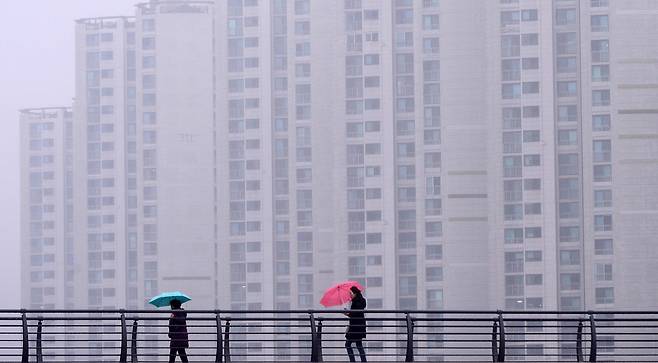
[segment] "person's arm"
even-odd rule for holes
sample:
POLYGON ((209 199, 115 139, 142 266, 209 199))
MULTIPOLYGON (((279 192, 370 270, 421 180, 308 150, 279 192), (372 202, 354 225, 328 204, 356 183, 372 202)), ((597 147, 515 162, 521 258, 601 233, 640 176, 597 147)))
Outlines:
POLYGON ((169 319, 168 326, 168 336, 171 340, 173 338, 174 328, 174 317, 173 312, 169 319))
MULTIPOLYGON (((351 312, 346 311, 342 313, 344 314, 344 315, 349 317, 351 316, 351 312)), ((352 308, 353 303, 351 303, 349 308, 346 307, 345 310, 349 310, 347 309, 351 310, 352 308)))

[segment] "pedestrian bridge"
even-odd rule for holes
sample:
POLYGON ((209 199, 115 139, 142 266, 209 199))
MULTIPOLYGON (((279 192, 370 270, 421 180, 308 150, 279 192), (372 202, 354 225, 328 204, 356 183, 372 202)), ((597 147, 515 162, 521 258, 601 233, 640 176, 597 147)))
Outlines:
MULTIPOLYGON (((633 361, 658 361, 658 312, 622 311, 436 311, 366 310, 367 337, 363 340, 368 361, 433 361, 464 361, 483 362, 524 361, 633 361)), ((170 310, 0 310, 0 361, 29 362, 159 362, 168 360, 169 339, 167 335, 170 310)), ((188 356, 191 362, 265 361, 347 361, 344 335, 347 324, 346 310, 186 310, 189 339, 188 356)))

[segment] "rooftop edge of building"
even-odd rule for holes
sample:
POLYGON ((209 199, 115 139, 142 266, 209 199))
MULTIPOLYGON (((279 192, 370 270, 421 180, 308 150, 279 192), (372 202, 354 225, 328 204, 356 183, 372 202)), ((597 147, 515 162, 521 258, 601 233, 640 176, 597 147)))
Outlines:
POLYGON ((158 5, 196 5, 200 4, 207 5, 215 5, 215 1, 201 0, 152 0, 147 2, 143 2, 135 4, 135 7, 141 8, 144 7, 158 5))
POLYGON ((31 116, 43 115, 49 113, 61 111, 72 114, 73 110, 71 106, 54 106, 50 107, 43 107, 27 108, 23 108, 18 110, 20 115, 33 115, 31 116))
POLYGON ((118 16, 110 16, 94 17, 80 18, 75 20, 76 23, 81 24, 95 24, 99 22, 107 21, 126 20, 132 20, 136 17, 135 16, 131 16, 125 15, 127 16, 116 15, 118 16))

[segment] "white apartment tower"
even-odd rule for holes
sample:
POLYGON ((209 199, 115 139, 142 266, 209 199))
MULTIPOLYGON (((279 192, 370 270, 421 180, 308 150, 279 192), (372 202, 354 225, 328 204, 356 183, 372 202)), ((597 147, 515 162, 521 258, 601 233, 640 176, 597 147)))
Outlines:
POLYGON ((216 280, 214 223, 213 66, 213 6, 207 2, 166 3, 152 2, 138 5, 135 17, 79 19, 77 26, 76 137, 76 213, 79 286, 84 286, 76 300, 79 306, 144 308, 147 299, 164 289, 187 289, 195 292, 195 303, 201 306, 214 306, 216 280))
POLYGON ((62 107, 26 109, 20 111, 21 184, 21 262, 23 271, 21 279, 23 307, 35 309, 49 309, 74 306, 73 298, 74 284, 72 279, 73 273, 73 221, 72 138, 72 113, 70 108, 62 107))

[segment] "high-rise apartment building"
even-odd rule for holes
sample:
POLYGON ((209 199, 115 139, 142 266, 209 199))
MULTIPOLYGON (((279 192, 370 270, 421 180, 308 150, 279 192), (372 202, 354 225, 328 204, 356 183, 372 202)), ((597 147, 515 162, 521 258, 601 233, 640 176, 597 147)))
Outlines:
MULTIPOLYGON (((647 121, 652 113, 650 105, 657 93, 647 77, 651 78, 650 61, 656 54, 645 24, 656 18, 643 3, 636 1, 593 1, 501 1, 488 12, 499 14, 487 32, 499 38, 500 48, 491 48, 501 68, 491 86, 500 88, 500 97, 490 97, 493 120, 490 131, 491 154, 501 158, 489 165, 497 165, 490 170, 492 191, 491 214, 495 221, 490 227, 491 237, 499 247, 497 261, 493 265, 497 281, 496 301, 507 308, 583 310, 617 307, 632 308, 636 302, 625 301, 630 291, 626 289, 645 279, 652 263, 632 261, 639 256, 638 251, 656 242, 647 229, 654 205, 640 201, 652 200, 654 194, 647 186, 656 184, 644 170, 652 162, 641 155, 655 146, 654 130, 647 121)), ((645 289, 638 290, 647 307, 652 306, 645 289)))
MULTIPOLYGON (((217 34, 218 50, 228 52, 217 62, 218 76, 218 113, 219 145, 228 145, 228 151, 219 154, 220 200, 230 201, 220 207, 220 240, 229 242, 227 253, 219 257, 225 262, 224 303, 233 307, 314 307, 330 282, 349 278, 360 281, 367 287, 370 308, 443 308, 443 288, 447 284, 460 293, 455 295, 454 306, 484 307, 488 297, 488 272, 485 91, 480 85, 486 70, 472 71, 473 66, 486 52, 481 30, 460 38, 458 24, 447 31, 446 52, 455 51, 446 63, 450 70, 444 85, 449 101, 441 111, 440 41, 439 18, 442 11, 437 1, 415 2, 348 1, 338 2, 290 1, 229 1, 217 7, 218 21, 217 34), (444 274, 444 256, 451 254, 453 274, 444 274), (462 284, 461 277, 468 272, 476 285, 462 284), (446 143, 454 152, 442 152, 446 143), (449 115, 442 127, 441 114, 449 115), (468 141, 476 141, 477 147, 468 147, 468 141)), ((462 20, 473 16, 473 3, 448 4, 447 12, 462 20)))
POLYGON ((85 286, 76 297, 78 306, 143 308, 147 299, 162 289, 177 289, 182 284, 196 293, 195 300, 201 306, 215 306, 215 258, 213 175, 214 171, 213 118, 213 6, 206 2, 168 3, 151 3, 140 4, 134 17, 80 19, 77 24, 76 137, 76 237, 78 256, 78 286, 85 286))
POLYGON ((27 308, 42 309, 70 306, 74 303, 71 292, 75 289, 72 278, 74 268, 73 263, 73 182, 72 178, 73 162, 72 156, 73 142, 73 116, 70 107, 26 109, 20 111, 21 183, 21 258, 22 272, 21 281, 23 306, 27 308))

